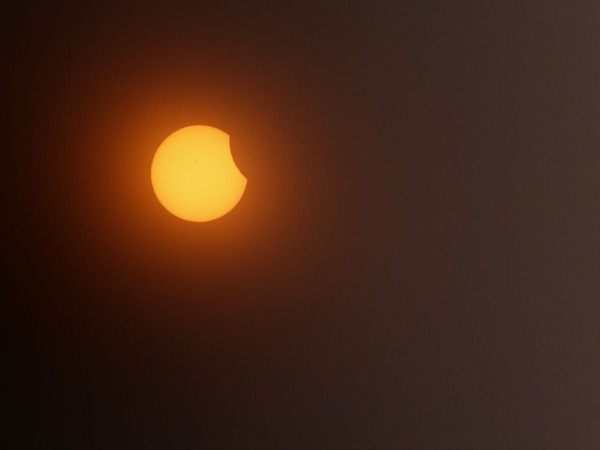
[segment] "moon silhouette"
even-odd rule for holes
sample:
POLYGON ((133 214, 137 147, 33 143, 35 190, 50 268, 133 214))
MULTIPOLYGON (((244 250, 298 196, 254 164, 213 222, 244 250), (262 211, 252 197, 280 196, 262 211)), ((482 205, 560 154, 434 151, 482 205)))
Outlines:
POLYGON ((247 180, 238 169, 234 162, 229 145, 230 138, 228 134, 214 127, 196 125, 183 128, 171 134, 161 143, 154 156, 151 169, 151 179, 154 191, 160 203, 172 214, 187 221, 204 222, 219 218, 231 211, 241 199, 247 184, 247 180))

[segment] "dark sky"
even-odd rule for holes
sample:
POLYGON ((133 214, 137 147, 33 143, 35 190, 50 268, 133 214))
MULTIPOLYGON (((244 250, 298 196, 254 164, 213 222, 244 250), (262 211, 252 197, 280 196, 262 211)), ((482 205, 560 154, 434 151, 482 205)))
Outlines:
POLYGON ((600 4, 595 2, 239 2, 143 2, 37 3, 5 9, 3 32, 9 46, 3 64, 5 95, 4 194, 5 317, 9 326, 10 421, 10 448, 118 449, 237 448, 600 448, 600 4), (150 184, 150 164, 157 146, 173 131, 190 124, 214 125, 231 135, 233 157, 249 183, 243 199, 229 215, 210 223, 188 223, 169 214, 156 200, 150 184))

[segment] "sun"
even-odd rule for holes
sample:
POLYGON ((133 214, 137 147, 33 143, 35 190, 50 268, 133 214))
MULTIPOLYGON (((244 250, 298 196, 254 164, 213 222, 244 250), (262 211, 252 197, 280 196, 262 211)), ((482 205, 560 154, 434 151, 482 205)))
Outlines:
POLYGON ((230 138, 228 134, 214 127, 198 125, 183 128, 169 135, 158 148, 153 159, 151 169, 151 180, 154 191, 160 203, 172 214, 187 221, 204 222, 219 218, 231 211, 241 199, 247 184, 247 180, 236 167, 231 154, 229 143, 230 138))

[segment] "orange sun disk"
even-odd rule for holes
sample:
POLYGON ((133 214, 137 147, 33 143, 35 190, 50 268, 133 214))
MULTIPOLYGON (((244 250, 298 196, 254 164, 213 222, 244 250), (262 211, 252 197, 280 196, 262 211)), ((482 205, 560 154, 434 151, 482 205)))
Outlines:
POLYGON ((151 179, 154 191, 160 203, 172 214, 182 219, 195 222, 204 222, 214 220, 230 212, 240 200, 246 188, 247 180, 236 167, 231 154, 229 142, 229 135, 219 129, 208 126, 189 126, 176 131, 165 139, 156 151, 151 168, 151 179))

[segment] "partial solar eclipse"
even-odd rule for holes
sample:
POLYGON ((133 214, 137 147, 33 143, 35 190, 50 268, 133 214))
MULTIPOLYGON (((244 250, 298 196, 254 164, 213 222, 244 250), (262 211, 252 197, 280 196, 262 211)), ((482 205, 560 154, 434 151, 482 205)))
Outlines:
POLYGON ((154 156, 151 169, 151 179, 154 191, 160 203, 172 214, 187 221, 204 222, 219 218, 231 211, 240 200, 246 188, 247 180, 236 167, 231 154, 228 134, 214 127, 197 125, 185 127, 169 135, 158 148, 154 156))

